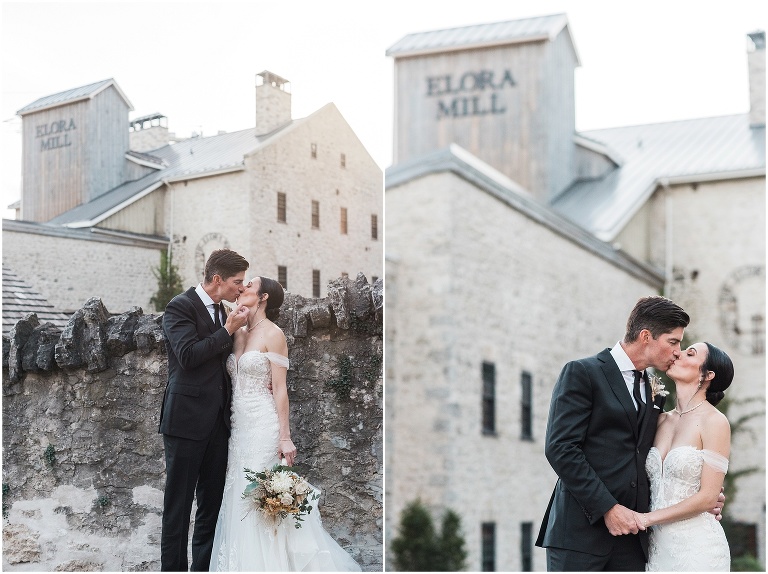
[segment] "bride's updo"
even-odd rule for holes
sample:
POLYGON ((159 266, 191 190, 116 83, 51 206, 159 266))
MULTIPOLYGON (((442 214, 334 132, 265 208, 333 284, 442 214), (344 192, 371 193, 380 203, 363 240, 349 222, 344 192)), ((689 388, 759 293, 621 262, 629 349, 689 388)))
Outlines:
POLYGON ((281 284, 277 281, 273 279, 259 276, 260 284, 259 294, 268 294, 266 312, 266 317, 271 321, 275 321, 279 316, 279 309, 284 300, 284 290, 281 284))
POLYGON ((712 371, 715 374, 706 391, 706 400, 713 405, 717 405, 724 397, 724 392, 730 385, 734 376, 734 369, 733 364, 729 356, 722 350, 707 342, 705 342, 708 349, 708 355, 701 367, 702 374, 705 378, 708 371, 712 371))

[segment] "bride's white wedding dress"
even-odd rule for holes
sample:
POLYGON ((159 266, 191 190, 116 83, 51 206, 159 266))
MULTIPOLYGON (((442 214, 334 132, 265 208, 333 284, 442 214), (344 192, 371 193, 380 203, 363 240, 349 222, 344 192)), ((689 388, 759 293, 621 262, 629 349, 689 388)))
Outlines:
POLYGON ((271 380, 271 363, 288 368, 288 358, 269 352, 250 351, 243 353, 238 362, 232 353, 227 360, 227 369, 231 376, 233 389, 231 427, 228 455, 228 464, 222 504, 216 527, 210 566, 210 571, 359 571, 361 567, 331 537, 322 526, 316 500, 310 514, 304 517, 301 528, 296 529, 293 517, 284 518, 279 525, 264 519, 260 511, 249 509, 248 503, 242 499, 242 494, 248 482, 245 477, 244 466, 256 472, 270 467, 278 462, 277 453, 279 433, 279 423, 274 399, 267 385, 271 380))
MULTIPOLYGON (((705 512, 688 519, 652 527, 650 531, 649 559, 646 571, 730 571, 730 551, 722 526, 711 513, 705 512)), ((668 507, 694 495, 700 488, 703 465, 707 464, 721 472, 727 472, 728 460, 714 451, 699 450, 691 446, 682 446, 671 449, 663 461, 657 447, 651 447, 646 463, 646 469, 650 481, 651 495, 651 510, 668 507)))

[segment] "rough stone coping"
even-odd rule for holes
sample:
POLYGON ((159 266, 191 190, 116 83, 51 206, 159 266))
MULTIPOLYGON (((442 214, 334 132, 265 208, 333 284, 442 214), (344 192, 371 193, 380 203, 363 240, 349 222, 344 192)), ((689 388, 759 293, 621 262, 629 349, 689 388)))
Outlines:
MULTIPOLYGON (((3 335, 3 350, 2 365, 9 373, 3 380, 11 384, 19 382, 25 372, 51 371, 56 368, 67 369, 83 368, 92 373, 107 370, 109 357, 120 357, 132 351, 148 354, 154 351, 165 353, 162 313, 145 315, 140 307, 133 307, 121 315, 111 316, 99 297, 91 297, 82 308, 74 313, 62 331, 50 322, 41 323, 35 313, 30 313, 16 323, 7 336, 3 335)), ((371 286, 362 272, 353 280, 345 276, 329 282, 327 298, 313 299, 287 293, 277 323, 289 337, 306 337, 315 330, 336 327, 345 330, 360 328, 370 335, 381 337, 383 320, 383 282, 380 277, 371 286)))

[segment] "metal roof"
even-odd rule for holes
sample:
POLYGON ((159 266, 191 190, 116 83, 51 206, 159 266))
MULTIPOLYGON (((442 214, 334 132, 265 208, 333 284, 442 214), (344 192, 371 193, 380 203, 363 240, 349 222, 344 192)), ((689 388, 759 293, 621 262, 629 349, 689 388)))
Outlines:
POLYGON ((466 180, 478 189, 487 193, 558 235, 574 243, 657 288, 662 288, 664 281, 663 274, 657 269, 646 263, 639 261, 627 254, 596 238, 585 229, 538 201, 528 192, 509 178, 456 144, 451 144, 449 147, 390 167, 386 170, 385 185, 387 190, 433 173, 450 172, 466 180))
POLYGON ((450 51, 554 39, 568 24, 567 15, 562 13, 530 18, 415 33, 407 35, 393 45, 386 51, 386 55, 396 58, 450 51))
POLYGON ((113 78, 109 79, 43 97, 37 100, 17 111, 17 115, 23 115, 67 104, 81 100, 92 98, 109 87, 111 86, 115 88, 130 110, 133 110, 133 106, 113 78))
POLYGON ((38 293, 31 288, 27 283, 16 275, 4 262, 2 268, 2 334, 7 335, 17 322, 31 313, 35 313, 41 323, 50 322, 61 329, 67 325, 70 315, 56 311, 52 305, 38 293))
POLYGON ((125 183, 86 203, 78 206, 54 218, 47 223, 72 227, 89 227, 94 225, 168 182, 179 181, 230 172, 244 169, 244 157, 283 133, 290 127, 305 120, 294 120, 285 127, 268 135, 256 135, 255 128, 207 137, 191 138, 153 150, 150 155, 156 160, 164 162, 167 166, 145 176, 138 180, 125 183))
POLYGON ((621 158, 621 165, 599 180, 577 182, 552 202, 552 207, 561 214, 583 226, 603 241, 612 241, 659 185, 764 176, 766 164, 765 126, 750 128, 749 115, 743 114, 589 131, 578 135, 603 144, 621 158))

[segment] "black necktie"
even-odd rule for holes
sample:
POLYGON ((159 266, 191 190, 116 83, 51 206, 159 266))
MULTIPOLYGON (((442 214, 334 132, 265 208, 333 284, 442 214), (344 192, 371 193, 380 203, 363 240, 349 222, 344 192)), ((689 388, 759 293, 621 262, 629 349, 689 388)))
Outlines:
POLYGON ((220 328, 222 325, 220 319, 220 304, 218 304, 214 303, 213 308, 214 306, 214 321, 215 327, 220 328))
POLYGON ((634 376, 634 380, 633 395, 637 403, 638 407, 637 415, 638 417, 638 425, 643 417, 645 409, 645 404, 642 400, 640 392, 640 382, 642 379, 642 372, 637 370, 633 371, 634 376))

